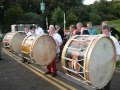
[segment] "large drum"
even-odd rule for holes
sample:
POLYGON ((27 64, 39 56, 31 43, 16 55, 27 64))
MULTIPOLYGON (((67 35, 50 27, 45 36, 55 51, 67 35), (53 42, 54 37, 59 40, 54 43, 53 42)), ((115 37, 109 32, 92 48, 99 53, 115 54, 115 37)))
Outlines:
POLYGON ((21 45, 23 40, 26 36, 27 35, 23 32, 9 32, 11 33, 7 33, 3 39, 3 47, 9 49, 7 50, 14 51, 16 53, 21 53, 21 45))
POLYGON ((29 36, 27 37, 23 40, 21 48, 22 48, 22 54, 24 59, 33 60, 36 64, 43 65, 47 65, 51 63, 55 57, 56 55, 56 44, 54 40, 51 36, 47 35, 43 35, 39 36, 35 35, 31 35, 33 36, 29 36))
POLYGON ((100 89, 102 88, 108 83, 111 78, 115 68, 116 52, 116 50, 112 40, 108 37, 103 36, 105 35, 92 35, 94 36, 88 35, 79 35, 75 36, 74 36, 70 39, 68 41, 64 47, 62 54, 62 67, 65 69, 66 73, 75 78, 78 80, 85 82, 89 85, 98 89, 100 89))

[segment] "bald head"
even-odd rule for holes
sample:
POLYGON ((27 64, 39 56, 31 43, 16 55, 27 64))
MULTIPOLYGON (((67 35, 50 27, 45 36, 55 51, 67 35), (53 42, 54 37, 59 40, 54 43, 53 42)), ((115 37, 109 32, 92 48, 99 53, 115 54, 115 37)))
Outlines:
POLYGON ((51 34, 55 33, 55 29, 54 25, 50 25, 49 28, 49 33, 51 34))
POLYGON ((84 25, 80 22, 79 21, 76 25, 78 31, 81 31, 81 29, 83 26, 84 25))

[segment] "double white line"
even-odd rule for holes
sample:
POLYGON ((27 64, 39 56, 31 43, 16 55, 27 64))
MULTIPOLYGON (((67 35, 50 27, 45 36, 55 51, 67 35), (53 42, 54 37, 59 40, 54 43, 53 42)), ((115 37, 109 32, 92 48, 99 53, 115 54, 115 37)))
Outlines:
POLYGON ((69 85, 64 82, 61 81, 56 78, 52 77, 48 75, 46 76, 43 71, 30 64, 26 64, 21 62, 21 60, 20 62, 21 58, 9 52, 3 48, 2 50, 11 57, 19 63, 26 67, 27 68, 40 77, 44 79, 55 86, 61 90, 77 90, 77 89, 69 85))

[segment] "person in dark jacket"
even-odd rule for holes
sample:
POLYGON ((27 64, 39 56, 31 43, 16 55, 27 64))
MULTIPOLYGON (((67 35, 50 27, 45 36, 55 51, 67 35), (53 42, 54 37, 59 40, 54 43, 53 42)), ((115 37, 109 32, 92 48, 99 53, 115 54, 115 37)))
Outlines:
POLYGON ((64 32, 60 27, 60 25, 55 25, 56 33, 57 31, 58 35, 59 33, 63 41, 64 37, 64 32))
POLYGON ((120 32, 113 27, 110 27, 110 30, 111 30, 111 35, 115 37, 118 39, 118 41, 120 41, 120 32), (117 36, 116 36, 117 35, 117 36), (118 38, 117 38, 118 37, 118 38))
MULTIPOLYGON (((55 32, 59 34, 61 37, 63 42, 66 42, 64 39, 65 38, 64 33, 65 32, 61 29, 59 24, 56 24, 55 27, 56 31, 55 32)), ((57 62, 61 60, 61 56, 64 45, 64 43, 60 46, 60 53, 59 53, 57 62)))

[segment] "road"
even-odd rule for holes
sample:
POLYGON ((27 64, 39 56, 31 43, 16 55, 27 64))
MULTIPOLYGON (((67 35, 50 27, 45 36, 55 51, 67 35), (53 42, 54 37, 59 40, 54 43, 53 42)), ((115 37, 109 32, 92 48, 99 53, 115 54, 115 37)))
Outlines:
POLYGON ((49 75, 45 75, 44 72, 40 73, 36 71, 33 69, 32 69, 23 63, 20 62, 22 61, 17 60, 11 56, 6 54, 7 53, 2 52, 2 56, 3 60, 0 60, 0 90, 74 90, 72 89, 76 90, 78 89, 82 90, 86 90, 80 86, 74 84, 74 83, 67 81, 62 78, 61 78, 58 76, 55 78, 49 75))
POLYGON ((6 55, 2 55, 2 58, 4 58, 4 60, 1 60, 0 63, 0 90, 57 90, 59 89, 47 81, 42 78, 41 78, 34 73, 23 66, 14 60, 10 57, 6 55))
MULTIPOLYGON (((62 77, 58 76, 54 78, 53 77, 44 75, 44 72, 40 73, 36 72, 36 71, 29 68, 25 65, 21 63, 19 63, 16 59, 11 56, 7 54, 2 51, 2 58, 5 60, 0 60, 0 90, 64 90, 62 89, 67 90, 74 90, 72 89, 81 90, 85 90, 87 89, 82 87, 84 86, 81 86, 76 83, 70 82, 69 80, 65 79, 62 77)), ((114 74, 111 81, 111 90, 120 90, 120 84, 119 86, 120 80, 120 73, 114 73, 114 74)), ((65 74, 64 76, 66 76, 65 74)), ((92 90, 91 88, 90 90, 92 90)))

